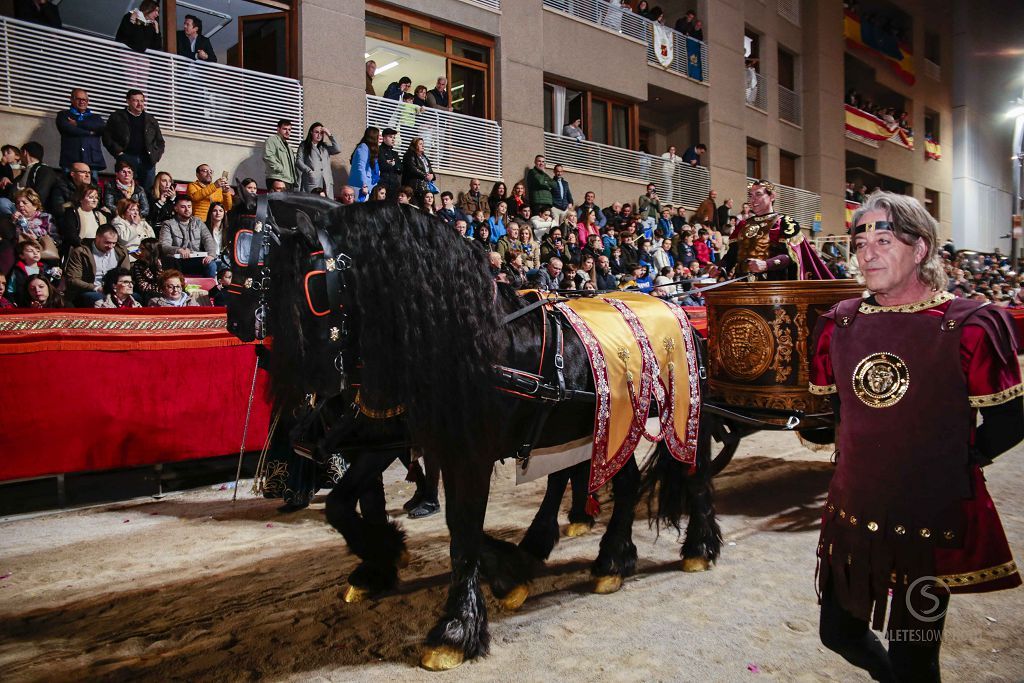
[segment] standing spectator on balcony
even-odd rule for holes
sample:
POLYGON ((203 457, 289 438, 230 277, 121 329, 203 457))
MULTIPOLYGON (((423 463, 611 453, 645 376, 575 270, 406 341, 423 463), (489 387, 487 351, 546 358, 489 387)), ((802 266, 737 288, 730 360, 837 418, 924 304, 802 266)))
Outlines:
POLYGON ((78 246, 71 250, 67 258, 66 278, 68 298, 77 306, 92 308, 97 301, 102 299, 103 279, 108 271, 118 268, 128 269, 130 265, 127 250, 117 244, 118 240, 117 230, 111 225, 103 225, 97 231, 95 239, 91 244, 78 246))
POLYGON ((379 183, 387 188, 387 198, 393 202, 402 183, 402 161, 400 155, 394 148, 397 131, 389 127, 384 129, 381 135, 381 141, 376 159, 379 172, 379 183))
POLYGON ((375 60, 369 60, 365 62, 366 85, 366 94, 370 96, 376 96, 375 90, 373 84, 373 80, 377 67, 375 60))
POLYGON ((694 29, 694 24, 696 20, 695 11, 692 9, 688 9, 683 17, 677 20, 674 27, 676 31, 686 36, 690 35, 694 29))
POLYGON ((446 78, 442 76, 437 79, 435 87, 427 92, 427 106, 431 108, 453 111, 450 102, 450 97, 448 89, 448 82, 446 78))
POLYGON ((418 111, 422 111, 429 106, 427 89, 425 85, 417 85, 413 94, 413 104, 417 107, 418 111))
POLYGON ((144 214, 148 214, 149 208, 146 189, 136 181, 134 168, 128 161, 121 159, 115 163, 115 177, 114 182, 107 182, 104 188, 102 210, 110 219, 117 214, 117 203, 123 199, 131 199, 139 204, 140 208, 144 214))
POLYGON ((637 14, 648 19, 651 8, 647 0, 639 0, 633 11, 637 14))
POLYGON ((131 199, 123 199, 118 202, 117 209, 117 216, 111 221, 118 234, 118 243, 128 251, 130 260, 134 262, 142 240, 156 237, 156 233, 150 225, 142 216, 138 202, 131 199))
POLYGON ((526 182, 529 193, 529 204, 534 214, 538 214, 544 210, 550 209, 553 204, 553 191, 554 181, 546 172, 546 163, 544 155, 536 155, 534 165, 526 174, 526 182))
MULTIPOLYGON (((350 171, 347 186, 351 187, 357 192, 357 201, 362 202, 367 201, 371 188, 381 180, 379 161, 382 153, 379 141, 382 137, 379 128, 371 126, 366 128, 361 140, 354 149, 350 158, 350 171)), ((390 149, 396 160, 397 153, 390 149)), ((395 137, 391 135, 392 142, 395 137)))
POLYGON ((574 202, 571 190, 568 182, 564 177, 564 170, 561 164, 556 164, 553 170, 554 174, 551 191, 552 199, 552 215, 556 222, 560 222, 565 213, 574 202))
POLYGON ((624 14, 632 11, 628 0, 606 0, 603 4, 607 5, 604 11, 604 15, 601 21, 603 26, 617 32, 622 32, 622 23, 624 14))
POLYGON ((691 222, 699 223, 703 225, 713 225, 716 218, 716 204, 717 192, 714 190, 710 190, 708 195, 701 203, 695 212, 691 217, 691 222))
POLYGON ((162 49, 159 27, 159 4, 153 0, 142 0, 139 7, 127 13, 122 19, 114 38, 136 52, 144 52, 148 49, 157 50, 162 49))
POLYGON ((431 162, 426 155, 424 139, 418 137, 411 140, 403 159, 403 173, 402 180, 403 184, 412 187, 415 194, 421 195, 427 192, 435 192, 437 189, 435 185, 436 177, 433 172, 431 162))
POLYGON ((485 218, 490 214, 490 208, 488 202, 481 192, 479 179, 471 178, 468 191, 461 191, 458 196, 457 206, 466 216, 471 217, 475 215, 477 211, 482 211, 485 218))
POLYGON ((175 191, 173 178, 170 173, 162 172, 156 174, 154 183, 148 197, 149 205, 148 220, 151 225, 158 226, 165 221, 171 219, 174 214, 174 205, 175 191))
POLYGON ((141 303, 134 297, 134 283, 130 271, 120 267, 109 270, 105 275, 103 280, 102 291, 104 298, 95 302, 94 307, 109 309, 132 308, 141 307, 141 303))
POLYGON ((203 26, 202 22, 196 15, 186 14, 183 23, 183 30, 178 31, 176 35, 177 43, 177 55, 196 61, 203 61, 214 63, 218 61, 209 38, 202 34, 203 26))
POLYGON ((266 180, 268 189, 272 191, 280 191, 292 189, 296 183, 296 174, 295 159, 290 150, 289 140, 292 129, 292 122, 287 119, 280 119, 277 124, 276 132, 268 137, 264 146, 264 160, 266 180), (275 187, 275 181, 280 182, 284 187, 275 187))
POLYGON ((412 82, 408 76, 403 76, 398 81, 390 83, 387 87, 383 96, 384 98, 400 102, 402 101, 402 96, 410 89, 412 82))
POLYGON ((70 108, 57 112, 56 125, 61 137, 61 143, 59 165, 65 171, 70 170, 74 162, 81 162, 87 164, 93 172, 93 181, 95 182, 98 171, 104 169, 106 165, 102 151, 101 138, 105 125, 103 118, 89 109, 89 95, 84 89, 76 88, 71 91, 70 108))
POLYGON ((49 0, 15 0, 14 13, 15 18, 26 21, 59 29, 63 28, 58 6, 49 0))
POLYGON ((493 186, 488 198, 489 212, 491 216, 495 213, 498 202, 506 202, 507 205, 508 196, 506 184, 502 181, 497 181, 493 186))
POLYGON ((233 206, 234 190, 230 187, 226 172, 214 182, 213 177, 213 168, 206 164, 201 164, 196 169, 196 180, 190 183, 187 188, 186 193, 192 201, 194 215, 203 222, 207 222, 207 215, 211 205, 216 202, 222 205, 229 212, 233 206))
POLYGON ((99 228, 108 222, 107 217, 99 210, 100 200, 99 191, 96 186, 88 184, 79 188, 75 196, 75 203, 66 209, 61 224, 62 246, 62 253, 68 253, 72 248, 92 242, 99 228))
POLYGON ((116 161, 124 160, 131 164, 140 183, 148 188, 155 181, 155 166, 163 156, 165 149, 165 143, 158 120, 152 115, 146 112, 146 102, 144 93, 137 89, 130 89, 126 95, 126 107, 116 111, 110 116, 103 135, 103 144, 116 161))
POLYGON ((562 135, 568 137, 575 139, 578 141, 585 141, 586 137, 582 129, 582 120, 579 118, 575 118, 571 123, 564 126, 562 130, 562 135))
POLYGON ((731 198, 727 198, 716 210, 716 220, 714 225, 717 230, 724 230, 728 226, 730 216, 733 206, 733 201, 731 198))
POLYGON ((688 164, 692 167, 700 166, 701 157, 707 150, 706 146, 702 143, 697 143, 686 150, 682 158, 683 163, 688 164))
POLYGON ((203 277, 216 277, 216 266, 214 262, 216 255, 216 244, 207 226, 193 215, 191 199, 186 195, 179 195, 175 201, 175 217, 161 224, 159 234, 161 252, 165 259, 179 258, 178 266, 182 271, 203 277))
POLYGON ((58 183, 58 175, 53 169, 42 163, 44 148, 39 142, 31 141, 24 144, 21 149, 21 162, 23 170, 15 183, 17 190, 31 189, 35 192, 41 202, 41 208, 50 209, 58 183))
MULTIPOLYGON (((307 136, 300 145, 294 164, 298 174, 298 188, 300 192, 309 192, 317 188, 322 189, 328 198, 334 199, 334 183, 330 160, 330 156, 339 154, 341 150, 328 129, 318 122, 314 122, 308 130, 307 136)), ((376 146, 379 135, 378 129, 374 129, 374 161, 376 154, 376 146)), ((376 182, 376 177, 370 185, 376 182)), ((366 193, 370 190, 367 186, 366 193)))

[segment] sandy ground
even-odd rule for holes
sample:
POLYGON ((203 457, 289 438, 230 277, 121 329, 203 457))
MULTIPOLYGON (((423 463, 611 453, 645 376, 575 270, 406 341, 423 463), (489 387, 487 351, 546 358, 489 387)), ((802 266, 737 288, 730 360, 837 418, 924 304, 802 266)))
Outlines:
MULTIPOLYGON (((351 606, 339 601, 345 577, 355 564, 339 537, 322 522, 322 500, 301 514, 277 515, 274 502, 245 496, 232 505, 230 491, 196 490, 159 500, 147 499, 83 510, 0 520, 0 678, 7 680, 381 680, 592 681, 596 680, 851 681, 868 679, 819 645, 813 580, 818 510, 832 470, 825 456, 802 450, 791 435, 762 433, 746 439, 735 461, 717 481, 717 505, 727 544, 715 570, 698 575, 680 572, 674 535, 655 536, 642 519, 633 526, 641 570, 616 595, 593 596, 587 568, 597 551, 598 534, 562 540, 523 608, 517 613, 502 613, 488 594, 493 654, 443 675, 417 669, 421 639, 437 615, 447 581, 447 536, 441 515, 406 523, 413 559, 394 595, 351 606)), ((1016 681, 1024 679, 1024 590, 953 598, 941 660, 949 681, 1016 681)), ((518 540, 540 502, 542 483, 514 487, 509 466, 496 471, 486 527, 500 537, 518 540)), ((1024 549, 1024 447, 1019 447, 988 469, 990 485, 1013 547, 1024 549)), ((411 490, 395 468, 386 477, 389 505, 396 515, 411 490)))

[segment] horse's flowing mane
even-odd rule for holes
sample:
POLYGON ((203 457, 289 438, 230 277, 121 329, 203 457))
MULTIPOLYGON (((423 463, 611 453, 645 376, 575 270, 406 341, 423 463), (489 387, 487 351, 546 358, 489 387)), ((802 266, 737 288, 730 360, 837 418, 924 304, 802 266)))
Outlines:
MULTIPOLYGON (((354 264, 344 275, 356 308, 352 321, 363 366, 360 375, 364 395, 383 407, 404 404, 410 433, 427 451, 448 451, 467 456, 491 448, 499 430, 497 402, 492 369, 500 351, 494 284, 483 252, 445 225, 411 207, 373 202, 337 208, 322 217, 336 252, 348 253, 354 264)), ((316 352, 301 282, 311 245, 302 236, 285 236, 278 258, 270 259, 275 282, 271 316, 276 356, 284 356, 278 370, 301 377, 306 385, 302 391, 338 389, 331 354, 316 352)), ((296 377, 275 377, 273 392, 278 397, 289 390, 278 383, 294 381, 296 377)))

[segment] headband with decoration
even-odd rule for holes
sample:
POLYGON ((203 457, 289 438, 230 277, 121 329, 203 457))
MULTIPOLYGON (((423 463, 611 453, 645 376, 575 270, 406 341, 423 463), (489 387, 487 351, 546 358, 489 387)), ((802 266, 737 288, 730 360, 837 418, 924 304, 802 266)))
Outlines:
POLYGON ((893 227, 892 223, 888 221, 876 221, 872 222, 868 222, 857 225, 853 230, 853 234, 855 235, 866 232, 872 232, 880 230, 885 230, 892 231, 893 227))

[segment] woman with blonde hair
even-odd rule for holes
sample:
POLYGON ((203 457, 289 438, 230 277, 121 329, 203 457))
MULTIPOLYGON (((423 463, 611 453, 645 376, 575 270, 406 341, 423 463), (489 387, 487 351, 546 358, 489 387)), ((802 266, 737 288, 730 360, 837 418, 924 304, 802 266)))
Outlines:
POLYGON ((117 216, 111 221, 118 234, 118 243, 126 248, 129 254, 130 260, 134 262, 136 254, 143 239, 156 237, 155 231, 142 216, 139 203, 133 199, 126 198, 118 201, 116 208, 117 216))

